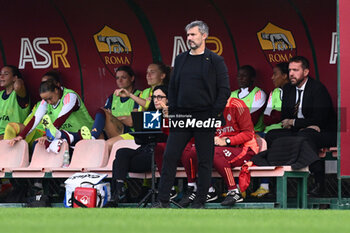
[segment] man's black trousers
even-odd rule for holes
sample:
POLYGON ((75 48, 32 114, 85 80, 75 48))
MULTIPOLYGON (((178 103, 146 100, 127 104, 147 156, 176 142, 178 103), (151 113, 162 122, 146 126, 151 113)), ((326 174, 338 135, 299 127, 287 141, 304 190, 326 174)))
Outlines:
POLYGON ((170 191, 175 179, 178 159, 179 160, 186 145, 192 137, 194 137, 198 160, 198 181, 197 183, 198 187, 196 195, 197 202, 205 203, 208 190, 210 186, 214 151, 214 139, 215 129, 196 129, 190 128, 188 129, 183 129, 179 130, 175 129, 170 131, 165 151, 160 183, 158 191, 159 191, 158 199, 163 202, 169 201, 170 195, 170 191))

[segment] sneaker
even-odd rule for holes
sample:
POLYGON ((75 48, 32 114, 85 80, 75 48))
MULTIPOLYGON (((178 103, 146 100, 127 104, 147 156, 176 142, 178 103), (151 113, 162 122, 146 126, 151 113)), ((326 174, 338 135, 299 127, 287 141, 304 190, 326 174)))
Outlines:
POLYGON ((118 202, 115 200, 111 200, 107 202, 103 207, 104 208, 114 208, 118 207, 118 202))
POLYGON ((47 147, 47 152, 52 152, 56 154, 58 154, 59 153, 61 148, 64 141, 65 140, 59 139, 54 139, 50 144, 48 148, 47 147))
POLYGON ((316 184, 314 184, 316 185, 309 190, 308 191, 308 195, 311 197, 323 197, 325 193, 325 190, 324 185, 316 184))
POLYGON ((187 190, 185 194, 179 203, 182 207, 187 207, 192 203, 196 196, 196 195, 194 191, 194 187, 192 186, 188 186, 187 190))
POLYGON ((114 199, 119 203, 125 203, 127 201, 126 194, 126 188, 124 182, 117 182, 116 187, 116 192, 114 196, 115 197, 111 197, 114 199))
POLYGON ((250 196, 255 197, 261 198, 262 197, 269 193, 269 190, 266 189, 262 187, 259 187, 256 191, 250 194, 250 196))
POLYGON ((93 139, 92 138, 91 133, 88 127, 84 126, 82 126, 80 132, 82 139, 87 140, 93 139))
POLYGON ((170 208, 170 204, 171 203, 167 202, 158 201, 154 203, 151 207, 152 208, 170 208))
POLYGON ((56 132, 57 130, 52 123, 52 122, 49 116, 47 114, 43 116, 42 120, 41 124, 42 123, 45 129, 46 135, 49 141, 53 141, 54 140, 56 136, 56 132))
POLYGON ((209 191, 207 195, 206 202, 211 202, 217 199, 218 199, 218 195, 215 190, 212 192, 209 191))
POLYGON ((244 201, 243 200, 243 198, 240 192, 238 190, 238 192, 234 190, 232 190, 227 193, 226 197, 222 203, 221 201, 221 205, 224 206, 232 206, 236 203, 244 201))
POLYGON ((48 128, 49 125, 52 124, 50 117, 46 114, 45 114, 42 119, 41 122, 44 127, 44 128, 48 128))
POLYGON ((46 134, 47 139, 50 141, 51 141, 55 140, 56 136, 56 132, 57 130, 56 128, 52 123, 51 119, 48 114, 44 115, 42 120, 41 122, 44 126, 46 134))
POLYGON ((35 195, 39 195, 44 193, 43 186, 41 182, 37 181, 33 184, 32 190, 31 190, 34 194, 35 195))
POLYGON ((112 194, 111 200, 106 203, 107 204, 102 207, 104 208, 113 208, 118 207, 118 204, 126 202, 126 190, 125 186, 123 182, 117 182, 116 185, 116 189, 112 194))
POLYGON ((170 195, 170 200, 171 200, 175 199, 178 195, 178 194, 175 187, 174 186, 171 190, 170 195))

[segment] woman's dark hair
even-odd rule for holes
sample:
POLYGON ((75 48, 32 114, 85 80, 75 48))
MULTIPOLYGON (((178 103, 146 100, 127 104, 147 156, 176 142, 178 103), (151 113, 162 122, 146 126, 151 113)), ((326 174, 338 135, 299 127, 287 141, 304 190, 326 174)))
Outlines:
POLYGON ((50 80, 54 80, 56 83, 57 85, 57 83, 61 84, 61 76, 59 72, 60 71, 55 70, 51 70, 47 72, 42 76, 45 77, 43 76, 47 76, 50 78, 46 81, 50 80))
POLYGON ((279 68, 282 73, 283 74, 287 74, 288 77, 289 75, 289 63, 285 62, 281 62, 283 63, 279 63, 275 66, 278 68, 279 68))
POLYGON ((166 95, 167 98, 168 96, 168 87, 164 85, 158 85, 160 86, 156 86, 153 90, 153 93, 157 90, 159 89, 160 90, 166 95))
POLYGON ((248 76, 251 80, 254 79, 255 79, 256 75, 256 71, 252 66, 248 65, 244 65, 240 67, 239 70, 245 70, 247 72, 248 76))
MULTIPOLYGON (((135 74, 135 73, 131 67, 126 65, 122 66, 121 66, 116 69, 115 72, 116 74, 119 71, 123 71, 127 73, 130 77, 134 77, 133 76, 136 77, 135 74)), ((134 78, 133 85, 135 84, 135 80, 137 79, 134 78)))
POLYGON ((18 68, 19 67, 17 67, 13 65, 6 65, 3 67, 7 67, 11 69, 13 76, 17 76, 18 78, 23 79, 23 77, 21 73, 18 68))
POLYGON ((158 61, 150 63, 153 64, 157 65, 160 71, 165 74, 165 78, 163 80, 163 85, 168 86, 170 78, 170 76, 171 68, 163 63, 164 62, 158 61))
POLYGON ((125 66, 121 66, 117 68, 115 72, 122 71, 126 72, 130 77, 135 76, 135 74, 133 70, 130 66, 124 65, 125 66))
POLYGON ((39 92, 40 94, 46 92, 53 92, 56 90, 54 89, 59 89, 59 87, 55 81, 56 80, 50 79, 48 80, 43 82, 42 81, 40 85, 39 92))

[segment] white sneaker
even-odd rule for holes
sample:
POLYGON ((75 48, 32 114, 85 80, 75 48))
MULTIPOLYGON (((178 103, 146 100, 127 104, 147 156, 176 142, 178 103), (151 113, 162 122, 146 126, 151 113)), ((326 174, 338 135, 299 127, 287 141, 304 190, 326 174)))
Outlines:
POLYGON ((62 145, 64 141, 65 140, 59 139, 54 139, 50 144, 48 148, 47 149, 48 152, 52 152, 56 154, 58 154, 60 151, 62 145))
POLYGON ((218 195, 215 190, 214 188, 213 190, 209 190, 209 192, 207 194, 206 202, 211 202, 217 199, 218 199, 218 195))
POLYGON ((243 200, 243 198, 240 192, 241 191, 236 190, 232 190, 228 192, 226 197, 222 203, 221 201, 221 205, 224 206, 232 206, 236 203, 244 201, 243 200))

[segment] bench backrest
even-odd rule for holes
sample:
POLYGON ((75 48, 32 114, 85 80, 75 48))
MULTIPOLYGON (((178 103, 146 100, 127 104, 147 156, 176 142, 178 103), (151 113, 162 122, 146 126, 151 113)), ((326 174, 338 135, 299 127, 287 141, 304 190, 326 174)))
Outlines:
POLYGON ((117 150, 119 150, 121 148, 127 148, 136 149, 141 145, 137 145, 134 140, 121 140, 114 143, 111 151, 110 154, 108 163, 106 167, 110 167, 112 170, 113 161, 114 161, 117 150))
POLYGON ((60 153, 49 152, 46 150, 45 145, 42 145, 38 143, 35 147, 30 165, 29 166, 29 167, 34 168, 54 168, 61 167, 63 162, 63 156, 66 150, 68 150, 68 143, 64 141, 59 152, 60 153))
POLYGON ((80 140, 76 145, 74 150, 69 168, 79 168, 98 167, 102 167, 106 165, 107 164, 108 156, 108 150, 107 143, 105 140, 99 139, 97 140, 80 140))
POLYGON ((13 146, 8 145, 9 140, 1 140, 0 143, 0 169, 4 168, 23 167, 27 167, 29 164, 29 160, 28 145, 26 141, 22 140, 18 142, 13 146))

